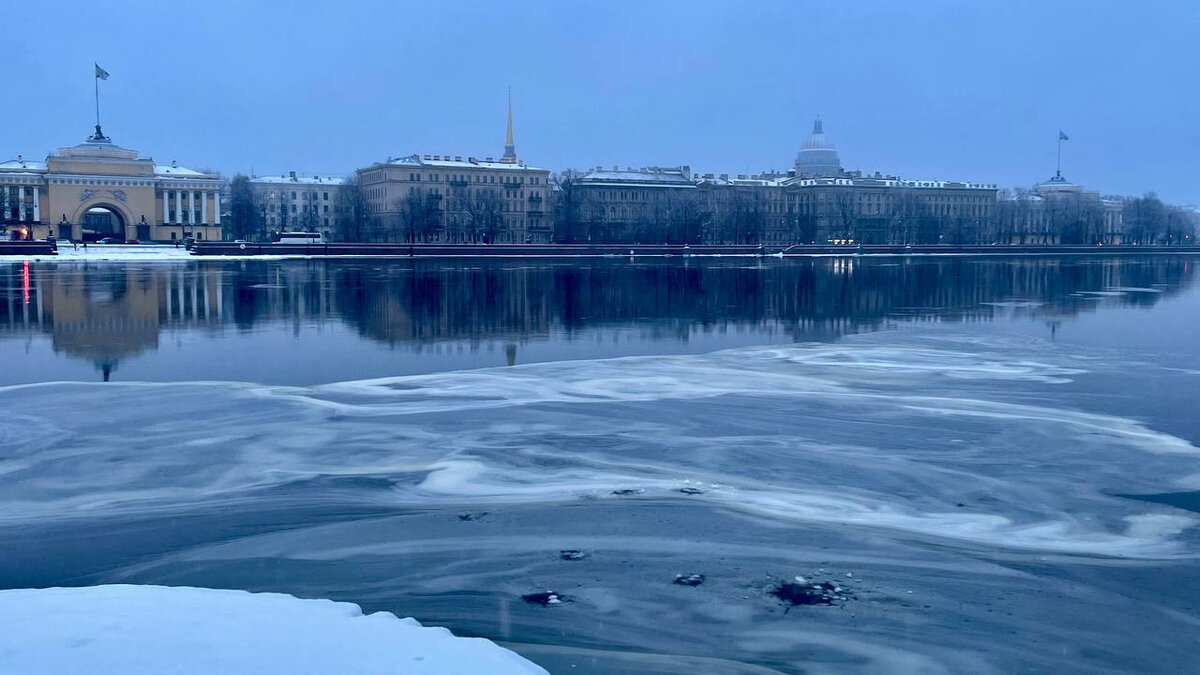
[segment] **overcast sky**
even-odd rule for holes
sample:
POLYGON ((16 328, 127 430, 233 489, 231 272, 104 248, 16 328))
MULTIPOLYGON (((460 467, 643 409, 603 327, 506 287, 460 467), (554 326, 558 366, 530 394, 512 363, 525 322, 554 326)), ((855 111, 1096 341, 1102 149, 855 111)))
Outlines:
POLYGON ((513 86, 518 154, 528 163, 557 170, 595 166, 691 165, 693 170, 738 173, 789 167, 818 113, 848 167, 918 178, 961 179, 1025 187, 1053 175, 1058 128, 1071 136, 1063 150, 1063 175, 1106 193, 1139 194, 1150 190, 1175 203, 1200 203, 1200 2, 760 2, 422 2, 207 2, 4 3, 0 42, 7 92, 0 107, 0 155, 36 157, 84 139, 94 122, 92 62, 97 61, 112 74, 100 87, 103 129, 120 144, 167 162, 224 171, 343 173, 386 157, 422 153, 500 156, 503 148, 505 90, 513 86))

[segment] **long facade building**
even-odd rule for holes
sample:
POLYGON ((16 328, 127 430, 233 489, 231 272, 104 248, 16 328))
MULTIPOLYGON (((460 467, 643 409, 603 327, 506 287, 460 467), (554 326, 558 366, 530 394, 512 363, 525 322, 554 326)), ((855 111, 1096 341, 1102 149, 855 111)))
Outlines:
POLYGON ((771 244, 776 245, 819 243, 975 243, 987 237, 993 222, 998 191, 996 185, 953 181, 909 180, 878 174, 870 175, 842 170, 837 150, 818 121, 797 156, 795 167, 785 172, 769 172, 757 175, 696 174, 688 166, 611 169, 597 167, 560 187, 557 239, 572 241, 771 244))
POLYGON ((550 170, 527 166, 517 157, 513 135, 511 102, 508 111, 505 151, 502 158, 419 154, 390 158, 358 171, 358 181, 367 204, 374 239, 411 242, 490 243, 548 243, 551 239, 550 170))
POLYGON ((72 240, 90 241, 108 237, 125 241, 177 241, 189 236, 199 239, 221 239, 221 176, 185 168, 173 161, 167 165, 157 165, 153 159, 115 144, 98 130, 82 144, 61 148, 41 162, 18 158, 0 163, 0 226, 9 238, 45 238, 49 235, 72 240))

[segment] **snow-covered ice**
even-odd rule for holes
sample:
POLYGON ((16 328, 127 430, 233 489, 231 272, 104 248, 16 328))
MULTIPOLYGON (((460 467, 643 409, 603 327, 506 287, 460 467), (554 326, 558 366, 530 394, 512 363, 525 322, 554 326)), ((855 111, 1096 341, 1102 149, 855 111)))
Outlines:
POLYGON ((107 675, 314 674, 545 675, 546 670, 483 638, 458 638, 444 628, 424 627, 412 618, 401 619, 384 611, 364 616, 357 605, 326 600, 305 600, 282 594, 162 586, 110 585, 79 588, 0 590, 0 672, 28 675, 107 675))

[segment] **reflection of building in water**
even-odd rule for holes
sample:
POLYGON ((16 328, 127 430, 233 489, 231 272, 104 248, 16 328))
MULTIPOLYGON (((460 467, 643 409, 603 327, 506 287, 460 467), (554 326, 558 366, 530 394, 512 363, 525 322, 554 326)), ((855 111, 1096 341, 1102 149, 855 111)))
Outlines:
POLYGON ((0 328, 6 332, 19 331, 48 333, 53 350, 94 363, 105 381, 121 361, 158 347, 160 330, 165 326, 201 327, 221 325, 222 290, 218 271, 175 266, 150 269, 124 266, 33 266, 25 265, 8 266, 9 277, 16 277, 21 292, 8 292, 0 306, 0 328))
POLYGON ((517 350, 529 342, 555 336, 568 340, 609 329, 637 329, 650 339, 687 340, 697 335, 736 329, 790 335, 797 340, 823 340, 882 327, 891 321, 976 322, 1021 315, 1048 326, 1107 304, 1150 305, 1191 284, 1196 266, 1187 257, 955 257, 947 258, 846 256, 779 261, 692 261, 637 264, 594 262, 417 261, 398 264, 299 261, 135 266, 103 265, 0 265, 0 332, 50 335, 54 351, 91 362, 108 374, 123 360, 157 348, 161 330, 219 330, 228 323, 244 329, 265 325, 288 326, 294 334, 333 323, 348 325, 363 338, 418 350, 448 343, 502 349, 507 363, 516 364, 517 350))

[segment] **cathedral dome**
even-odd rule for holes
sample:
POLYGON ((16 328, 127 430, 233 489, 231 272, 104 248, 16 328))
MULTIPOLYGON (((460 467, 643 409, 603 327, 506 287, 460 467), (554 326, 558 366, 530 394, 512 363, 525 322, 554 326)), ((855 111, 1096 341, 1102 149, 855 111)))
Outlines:
POLYGON ((814 122, 813 132, 806 139, 802 147, 805 150, 836 150, 833 142, 823 131, 822 121, 817 118, 814 122))
POLYGON ((824 134, 821 119, 815 119, 813 127, 813 131, 804 142, 802 148, 797 155, 795 166, 797 176, 835 176, 841 173, 841 165, 837 150, 830 138, 824 134))

